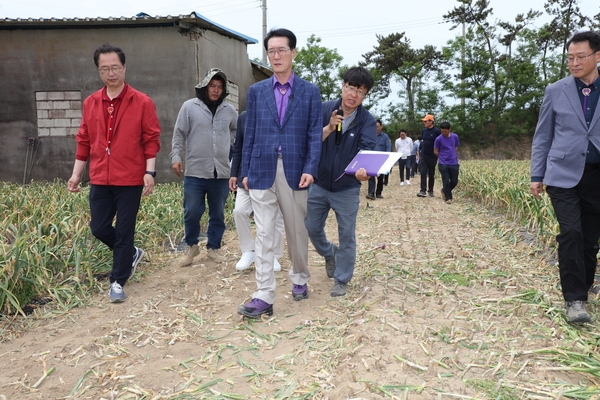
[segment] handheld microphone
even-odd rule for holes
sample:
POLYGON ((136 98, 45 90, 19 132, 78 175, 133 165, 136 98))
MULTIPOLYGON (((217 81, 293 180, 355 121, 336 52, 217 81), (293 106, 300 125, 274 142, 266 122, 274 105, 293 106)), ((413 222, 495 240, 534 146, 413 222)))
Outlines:
MULTIPOLYGON (((339 145, 341 140, 342 127, 342 123, 341 122, 337 125, 336 130, 336 134, 335 141, 336 145, 339 145)), ((336 114, 342 116, 344 115, 344 113, 342 109, 338 109, 336 114)))

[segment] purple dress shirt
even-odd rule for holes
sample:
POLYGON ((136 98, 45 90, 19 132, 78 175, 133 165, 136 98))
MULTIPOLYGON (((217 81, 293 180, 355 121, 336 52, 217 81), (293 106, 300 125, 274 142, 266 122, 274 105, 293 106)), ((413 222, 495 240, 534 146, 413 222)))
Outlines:
MULTIPOLYGON (((289 99, 294 80, 294 72, 291 76, 287 83, 282 85, 277 79, 275 75, 273 75, 273 84, 274 94, 276 102, 278 113, 280 126, 283 122, 289 99)), ((278 148, 278 153, 281 154, 281 144, 278 148)))

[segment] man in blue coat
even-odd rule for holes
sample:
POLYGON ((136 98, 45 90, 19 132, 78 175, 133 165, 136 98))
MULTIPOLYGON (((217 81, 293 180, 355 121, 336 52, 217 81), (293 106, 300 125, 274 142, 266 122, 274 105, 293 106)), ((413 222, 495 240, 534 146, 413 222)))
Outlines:
POLYGON ((308 203, 308 211, 305 223, 311 241, 317 252, 324 257, 327 276, 335 280, 330 296, 342 296, 346 295, 347 285, 353 275, 356 257, 356 218, 358 213, 361 182, 369 179, 364 168, 359 169, 355 175, 345 175, 344 170, 360 150, 374 150, 376 142, 376 123, 374 117, 362 105, 363 100, 373 85, 373 79, 369 71, 362 67, 353 67, 344 74, 340 99, 323 103, 323 141, 318 173, 315 183, 309 188, 308 203), (338 246, 328 240, 324 228, 330 209, 334 210, 338 227, 338 246), (343 109, 343 117, 336 112, 343 109))
POLYGON ((315 85, 300 78, 293 73, 292 66, 296 53, 296 36, 288 29, 277 29, 269 32, 263 41, 275 76, 250 86, 247 98, 247 116, 242 156, 242 183, 250 194, 256 227, 255 262, 257 289, 249 302, 238 307, 238 313, 250 318, 257 318, 263 314, 272 315, 275 298, 276 281, 273 269, 277 210, 280 209, 283 216, 289 255, 292 265, 289 274, 292 285, 292 295, 295 301, 308 298, 308 282, 310 278, 308 267, 308 234, 304 225, 307 203, 308 188, 316 176, 321 148, 322 126, 322 107, 319 89, 315 85))
MULTIPOLYGON (((366 196, 367 199, 372 200, 379 199, 383 199, 382 192, 384 184, 384 174, 381 174, 376 177, 370 177, 368 181, 368 193, 366 196)), ((391 141, 388 134, 382 131, 383 127, 381 120, 377 119, 376 122, 376 142, 374 150, 379 151, 391 152, 391 141)))
POLYGON ((565 305, 567 320, 571 323, 592 322, 586 307, 588 293, 594 282, 600 233, 600 113, 599 101, 600 93, 600 72, 597 65, 600 61, 600 34, 590 31, 575 34, 567 43, 568 65, 571 75, 550 85, 546 89, 532 146, 531 163, 531 193, 539 198, 545 184, 559 224, 560 232, 557 236, 560 278, 565 305))

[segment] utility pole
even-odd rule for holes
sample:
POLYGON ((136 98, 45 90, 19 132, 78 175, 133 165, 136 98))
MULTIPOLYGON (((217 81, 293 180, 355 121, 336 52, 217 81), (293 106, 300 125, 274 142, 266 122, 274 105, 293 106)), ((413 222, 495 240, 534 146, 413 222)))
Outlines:
POLYGON ((263 44, 267 34, 267 0, 262 0, 262 6, 261 4, 262 12, 262 33, 263 43, 261 43, 262 49, 262 63, 266 65, 267 65, 267 52, 263 44))
POLYGON ((463 11, 462 32, 461 60, 461 93, 462 91, 461 100, 461 105, 464 113, 465 107, 464 87, 465 81, 464 76, 465 62, 466 28, 465 30, 466 9, 464 3, 462 7, 463 11))
POLYGON ((464 112, 465 106, 464 87, 465 81, 464 77, 465 59, 465 44, 466 36, 465 27, 465 23, 463 20, 462 27, 462 37, 463 43, 462 41, 461 58, 461 92, 463 93, 461 96, 461 105, 464 112))

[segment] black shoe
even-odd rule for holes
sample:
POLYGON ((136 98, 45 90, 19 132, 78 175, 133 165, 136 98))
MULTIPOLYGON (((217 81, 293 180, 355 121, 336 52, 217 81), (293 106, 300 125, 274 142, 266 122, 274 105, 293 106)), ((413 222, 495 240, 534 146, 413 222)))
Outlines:
POLYGON ((375 196, 377 197, 375 198, 379 199, 383 199, 384 197, 380 194, 379 194, 375 196))
POLYGON ((328 260, 326 258, 326 265, 325 263, 326 273, 328 277, 329 278, 333 278, 336 267, 336 261, 337 247, 334 243, 333 246, 333 256, 332 258, 328 260))
POLYGON ((347 291, 347 284, 340 282, 336 282, 333 287, 330 293, 331 297, 334 297, 345 296, 347 291))
POLYGON ((375 196, 371 194, 367 194, 369 195, 366 195, 366 198, 370 200, 375 200, 375 196))
POLYGON ((434 193, 432 192, 428 192, 428 196, 430 197, 434 197, 434 193))
POLYGON ((425 191, 419 191, 421 192, 417 193, 417 196, 420 197, 427 197, 427 195, 425 191))

